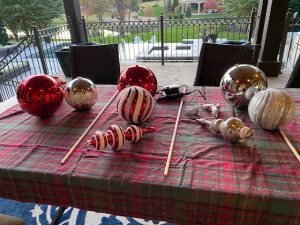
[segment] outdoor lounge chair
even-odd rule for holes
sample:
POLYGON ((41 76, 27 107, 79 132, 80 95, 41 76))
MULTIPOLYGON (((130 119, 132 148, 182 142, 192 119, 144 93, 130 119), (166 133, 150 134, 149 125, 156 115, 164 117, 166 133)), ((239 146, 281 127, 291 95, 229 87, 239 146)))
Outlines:
POLYGON ((299 55, 293 70, 289 79, 285 87, 286 88, 300 88, 300 55, 299 55))
POLYGON ((223 44, 203 43, 200 53, 196 75, 194 83, 194 86, 219 86, 221 78, 227 70, 236 64, 250 64, 255 65, 257 64, 260 47, 259 45, 233 45, 223 44))
POLYGON ((96 84, 117 84, 120 73, 120 67, 118 49, 118 44, 114 44, 100 45, 95 44, 93 45, 70 45, 70 60, 71 74, 73 79, 79 76, 90 79, 96 84))

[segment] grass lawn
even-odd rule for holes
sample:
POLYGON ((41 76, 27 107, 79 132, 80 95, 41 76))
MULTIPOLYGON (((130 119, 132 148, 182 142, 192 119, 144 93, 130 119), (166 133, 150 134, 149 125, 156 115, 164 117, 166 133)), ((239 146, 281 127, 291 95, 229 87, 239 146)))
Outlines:
MULTIPOLYGON (((159 17, 160 15, 160 13, 164 13, 163 1, 162 0, 160 1, 156 1, 146 2, 140 3, 140 8, 143 8, 145 10, 147 8, 151 7, 152 11, 152 13, 151 17, 159 17)), ((145 16, 144 13, 145 12, 141 12, 140 11, 139 16, 145 16)))
POLYGON ((163 7, 163 1, 162 0, 160 1, 153 1, 140 3, 140 7, 145 7, 145 8, 149 6, 152 6, 157 5, 161 7, 163 7))
POLYGON ((202 19, 211 18, 222 18, 226 17, 226 14, 224 13, 210 13, 212 14, 205 13, 207 14, 197 15, 192 15, 191 19, 192 18, 198 18, 202 19))
POLYGON ((153 11, 152 12, 154 17, 159 17, 161 13, 164 13, 164 8, 160 6, 153 6, 152 9, 153 11))
MULTIPOLYGON (((164 13, 164 8, 162 6, 157 5, 153 6, 148 6, 151 7, 152 11, 152 13, 151 17, 159 17, 160 15, 160 13, 164 13)), ((141 16, 145 16, 144 12, 141 12, 137 15, 141 16)), ((144 11, 146 9, 145 7, 144 11)))
MULTIPOLYGON (((182 26, 178 27, 169 27, 164 29, 164 37, 165 37, 164 41, 170 43, 181 43, 183 39, 200 39, 205 31, 207 32, 210 31, 204 28, 206 27, 196 26, 182 26)), ((124 39, 126 43, 133 43, 136 35, 138 35, 142 41, 150 41, 152 36, 155 35, 158 43, 160 40, 158 28, 155 28, 153 31, 140 33, 132 34, 125 35, 123 39, 124 39)), ((218 38, 230 40, 236 40, 247 39, 246 34, 239 33, 225 32, 223 27, 220 26, 218 30, 218 38)), ((109 36, 102 38, 102 43, 122 43, 122 38, 114 36, 109 36)), ((94 37, 89 39, 91 40, 89 41, 100 42, 100 37, 94 37)), ((210 32, 213 33, 214 31, 210 32)))

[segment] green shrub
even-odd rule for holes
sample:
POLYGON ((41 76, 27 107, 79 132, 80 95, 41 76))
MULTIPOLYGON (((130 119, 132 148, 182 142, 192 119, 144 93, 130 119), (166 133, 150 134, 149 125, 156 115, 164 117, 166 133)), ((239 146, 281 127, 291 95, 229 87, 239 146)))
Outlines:
POLYGON ((5 27, 3 21, 0 20, 0 45, 6 45, 8 41, 8 35, 7 35, 5 27))
POLYGON ((185 16, 188 18, 192 17, 191 16, 191 8, 189 7, 187 7, 187 9, 185 13, 185 16))
POLYGON ((184 14, 179 14, 178 18, 180 19, 184 19, 184 14))

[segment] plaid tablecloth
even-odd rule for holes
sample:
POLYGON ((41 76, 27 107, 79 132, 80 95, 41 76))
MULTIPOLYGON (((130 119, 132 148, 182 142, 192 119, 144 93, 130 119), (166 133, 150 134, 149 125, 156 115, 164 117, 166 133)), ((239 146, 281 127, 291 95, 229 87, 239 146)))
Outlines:
MULTIPOLYGON (((140 126, 156 126, 157 132, 143 136, 142 140, 133 144, 126 141, 122 152, 114 152, 109 148, 99 152, 87 149, 86 142, 96 130, 106 131, 110 125, 116 124, 126 128, 129 124, 120 118, 116 110, 116 100, 114 100, 64 165, 59 164, 61 160, 81 135, 116 90, 116 86, 98 86, 100 94, 97 104, 88 112, 76 112, 64 102, 54 115, 46 119, 31 116, 21 110, 19 106, 15 106, 0 115, 0 197, 23 201, 75 207, 114 214, 163 220, 180 224, 300 224, 300 164, 277 131, 265 131, 255 126, 250 120, 246 112, 233 110, 221 97, 218 88, 206 88, 207 103, 221 103, 221 111, 219 117, 225 119, 234 115, 240 118, 255 131, 251 139, 234 144, 227 143, 219 134, 215 134, 188 117, 184 112, 189 107, 206 102, 196 93, 185 97, 168 177, 163 176, 164 170, 180 100, 157 103, 151 118, 140 126)), ((284 129, 296 148, 300 150, 300 92, 291 88, 288 92, 294 97, 297 107, 297 118, 284 129)), ((213 119, 208 112, 202 111, 203 118, 213 119)))

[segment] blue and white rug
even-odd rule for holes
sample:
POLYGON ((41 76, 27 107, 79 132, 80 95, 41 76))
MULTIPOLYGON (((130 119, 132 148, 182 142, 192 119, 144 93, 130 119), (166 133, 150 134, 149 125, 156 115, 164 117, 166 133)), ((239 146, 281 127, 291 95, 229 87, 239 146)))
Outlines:
MULTIPOLYGON (((102 213, 98 213, 90 211, 86 211, 75 208, 68 207, 65 211, 60 221, 60 225, 125 225, 173 225, 162 221, 157 221, 151 220, 151 221, 129 217, 116 216, 108 214, 102 213)), ((4 199, 0 199, 0 213, 17 217, 23 219, 27 225, 46 225, 50 224, 52 220, 55 216, 57 212, 58 208, 59 207, 47 205, 42 205, 31 203, 22 203, 15 201, 4 199)))

